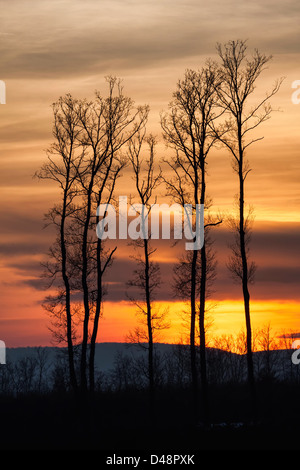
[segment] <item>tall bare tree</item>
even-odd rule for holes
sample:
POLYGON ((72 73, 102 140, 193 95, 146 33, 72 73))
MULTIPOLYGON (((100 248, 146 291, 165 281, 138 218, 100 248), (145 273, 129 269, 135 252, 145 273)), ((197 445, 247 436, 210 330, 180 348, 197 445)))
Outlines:
POLYGON ((48 297, 45 305, 55 320, 55 334, 62 340, 66 331, 69 357, 71 382, 73 387, 77 388, 77 381, 74 364, 73 344, 76 330, 81 344, 80 355, 80 389, 84 394, 88 389, 88 368, 90 390, 94 389, 94 367, 95 347, 103 299, 103 276, 111 261, 116 248, 105 249, 103 241, 96 237, 96 227, 99 220, 96 209, 99 204, 112 202, 116 181, 127 162, 121 154, 121 150, 143 125, 148 112, 148 107, 135 107, 131 99, 124 95, 120 80, 113 77, 107 77, 108 93, 106 97, 97 92, 94 101, 76 100, 69 95, 59 100, 54 106, 54 132, 55 142, 48 153, 48 161, 37 175, 41 178, 47 178, 58 182, 63 192, 63 201, 61 205, 57 205, 48 213, 48 219, 58 227, 59 236, 51 251, 52 263, 47 263, 47 270, 52 279, 62 278, 63 287, 59 287, 56 294, 48 297), (62 326, 64 330, 60 331, 56 328, 62 326), (90 346, 90 354, 88 360, 88 350, 90 346), (83 331, 80 335, 80 325, 83 331))
MULTIPOLYGON (((163 115, 161 121, 164 137, 167 143, 175 152, 170 162, 166 161, 175 176, 165 180, 170 194, 181 204, 191 204, 194 212, 199 205, 207 206, 206 174, 207 157, 216 140, 211 130, 212 124, 219 116, 220 112, 216 106, 217 90, 220 85, 220 78, 217 66, 209 61, 207 65, 199 71, 187 70, 184 79, 178 82, 177 89, 173 94, 174 98, 169 107, 169 112, 163 115)), ((204 321, 205 317, 205 312, 207 272, 207 257, 205 240, 200 253, 197 249, 193 250, 189 265, 190 269, 190 328, 191 371, 196 414, 198 416, 198 382, 196 360, 196 351, 195 330, 197 314, 197 298, 199 301, 200 351, 202 396, 203 402, 204 421, 208 421, 206 413, 208 408, 207 395, 206 350, 204 321), (199 297, 197 291, 197 267, 200 268, 200 275, 201 279, 199 297), (197 258, 201 258, 200 265, 197 258)))
POLYGON ((253 279, 254 265, 249 259, 249 249, 250 219, 245 210, 245 181, 251 169, 246 156, 246 151, 254 143, 264 138, 259 136, 250 137, 251 133, 256 130, 258 126, 270 118, 272 110, 269 100, 279 89, 282 80, 278 80, 271 91, 255 105, 249 103, 256 86, 257 81, 271 57, 262 54, 256 49, 251 57, 247 57, 247 46, 245 40, 230 41, 223 46, 218 44, 217 49, 221 62, 222 87, 218 89, 219 104, 227 111, 227 119, 224 125, 219 128, 218 136, 233 156, 233 170, 237 173, 239 185, 238 202, 238 216, 233 225, 237 234, 237 243, 233 249, 233 253, 230 263, 230 269, 241 282, 243 295, 247 337, 247 351, 248 379, 254 406, 255 408, 255 389, 253 365, 249 284, 253 279))
POLYGON ((156 141, 155 137, 151 135, 146 138, 145 129, 139 133, 129 142, 129 156, 133 170, 136 189, 138 196, 138 205, 135 206, 139 212, 140 222, 140 237, 133 242, 136 248, 141 252, 135 257, 139 267, 135 270, 133 279, 128 282, 129 286, 137 288, 143 294, 141 299, 130 297, 138 308, 138 312, 142 317, 142 322, 145 322, 146 328, 136 328, 134 332, 129 335, 129 341, 134 342, 143 343, 143 346, 147 345, 148 355, 148 369, 150 400, 151 409, 153 404, 155 387, 154 354, 154 344, 157 332, 168 327, 165 317, 165 312, 160 312, 156 310, 153 304, 155 296, 155 292, 160 284, 160 271, 158 263, 152 261, 152 256, 157 250, 151 246, 151 233, 149 225, 149 219, 151 215, 151 207, 154 202, 154 192, 161 181, 161 173, 155 171, 155 161, 154 161, 156 141), (145 162, 142 155, 144 144, 148 145, 149 151, 149 157, 145 162))
POLYGON ((78 195, 76 180, 78 171, 84 156, 84 151, 79 145, 78 141, 80 133, 78 114, 78 102, 68 94, 53 104, 53 111, 54 119, 53 132, 54 142, 48 151, 48 159, 36 176, 41 179, 47 179, 57 182, 62 192, 62 203, 53 207, 46 216, 48 222, 56 226, 58 236, 56 242, 50 251, 51 261, 46 264, 47 275, 53 280, 62 280, 63 286, 59 291, 57 296, 49 296, 45 305, 47 309, 51 311, 51 314, 64 319, 68 349, 70 380, 73 389, 77 390, 77 381, 75 372, 73 343, 74 335, 74 329, 72 324, 71 291, 70 271, 68 267, 68 243, 66 237, 69 217, 75 212, 74 200, 78 195))
MULTIPOLYGON (((89 336, 89 328, 91 316, 91 304, 94 300, 94 294, 89 285, 89 251, 91 244, 89 236, 91 228, 95 234, 93 215, 96 211, 96 204, 107 202, 111 200, 116 179, 125 163, 120 156, 121 149, 138 131, 143 124, 148 112, 147 106, 135 108, 132 100, 124 95, 121 81, 114 77, 107 77, 108 94, 105 98, 97 92, 94 102, 82 102, 80 109, 79 118, 81 130, 81 141, 86 150, 83 168, 78 175, 82 191, 84 215, 82 222, 81 259, 81 278, 83 297, 84 314, 81 353, 81 387, 83 392, 87 390, 87 355, 89 336)), ((90 362, 91 386, 94 382, 93 373, 94 351, 97 334, 102 297, 101 287, 103 272, 101 265, 101 243, 100 240, 97 244, 97 263, 96 276, 97 280, 96 303, 96 309, 93 325, 90 362)), ((110 262, 114 250, 107 256, 110 262)), ((107 261, 103 265, 107 267, 107 261)))

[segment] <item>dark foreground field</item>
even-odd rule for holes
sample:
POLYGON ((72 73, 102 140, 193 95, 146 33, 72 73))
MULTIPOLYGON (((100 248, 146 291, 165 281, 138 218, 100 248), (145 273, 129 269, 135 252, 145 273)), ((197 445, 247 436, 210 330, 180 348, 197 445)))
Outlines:
POLYGON ((211 388, 211 426, 205 430, 201 425, 193 422, 191 408, 192 399, 189 392, 182 390, 165 390, 157 393, 154 411, 149 414, 148 399, 146 392, 99 393, 83 403, 68 395, 51 394, 43 396, 33 395, 14 397, 0 397, 1 450, 96 450, 104 452, 132 451, 193 452, 204 450, 299 450, 300 385, 294 384, 266 383, 258 385, 258 403, 257 422, 253 425, 249 412, 247 389, 243 386, 227 386, 211 388))

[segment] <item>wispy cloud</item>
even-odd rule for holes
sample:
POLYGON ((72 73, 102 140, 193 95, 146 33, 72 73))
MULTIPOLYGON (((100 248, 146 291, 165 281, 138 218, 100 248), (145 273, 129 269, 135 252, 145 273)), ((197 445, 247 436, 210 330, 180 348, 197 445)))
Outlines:
POLYGON ((299 27, 299 3, 293 0, 283 3, 277 0, 264 2, 227 1, 215 0, 208 2, 195 0, 182 2, 166 0, 162 1, 100 1, 91 0, 84 2, 78 0, 68 1, 42 2, 17 0, 6 4, 2 11, 2 19, 5 29, 3 33, 0 49, 2 61, 2 69, 7 78, 23 77, 42 78, 79 76, 95 73, 105 73, 113 69, 143 68, 185 57, 214 53, 215 42, 240 37, 249 37, 251 45, 269 49, 274 53, 298 53, 298 42, 295 32, 299 27))

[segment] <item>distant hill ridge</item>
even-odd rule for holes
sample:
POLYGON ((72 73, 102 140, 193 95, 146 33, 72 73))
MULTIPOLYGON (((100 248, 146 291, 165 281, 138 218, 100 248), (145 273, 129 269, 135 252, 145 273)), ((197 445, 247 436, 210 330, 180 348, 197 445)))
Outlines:
MULTIPOLYGON (((134 344, 122 342, 104 342, 96 344, 95 357, 95 365, 97 369, 104 372, 113 368, 117 355, 120 354, 136 358, 146 354, 146 349, 137 344, 134 344)), ((36 356, 39 350, 45 350, 49 362, 54 361, 57 356, 67 351, 67 347, 43 346, 38 346, 34 347, 24 347, 6 348, 6 361, 12 363, 16 362, 23 359, 36 356)), ((291 361, 292 350, 288 349, 282 350, 258 351, 253 353, 255 358, 262 357, 267 355, 272 356, 281 356, 289 362, 291 361)), ((156 351, 162 355, 174 353, 174 348, 189 348, 189 345, 184 345, 164 343, 156 343, 155 346, 156 351)), ((241 357, 245 357, 235 353, 215 348, 207 348, 208 357, 213 354, 238 356, 241 357)))

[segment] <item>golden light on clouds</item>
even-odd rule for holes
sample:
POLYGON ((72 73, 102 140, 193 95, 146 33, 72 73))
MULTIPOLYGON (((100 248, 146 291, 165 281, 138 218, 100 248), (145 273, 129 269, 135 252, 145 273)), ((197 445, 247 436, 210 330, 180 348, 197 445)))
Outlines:
MULTIPOLYGON (((148 129, 158 137, 157 157, 159 161, 170 153, 161 137, 160 112, 167 109, 177 82, 188 68, 199 69, 208 57, 216 58, 216 43, 238 38, 248 39, 249 53, 255 48, 274 57, 261 77, 252 99, 259 100, 278 78, 285 77, 280 89, 271 102, 277 111, 260 127, 256 136, 265 138, 251 146, 247 154, 252 169, 247 179, 245 200, 254 206, 255 216, 252 255, 258 266, 258 279, 252 290, 252 314, 254 327, 270 321, 276 330, 286 327, 300 330, 299 317, 299 245, 300 161, 299 156, 300 106, 292 103, 292 81, 300 79, 299 24, 299 1, 248 2, 215 0, 208 2, 193 0, 187 2, 161 1, 87 1, 71 0, 44 2, 16 0, 5 5, 1 12, 0 49, 2 65, 0 79, 6 81, 7 103, 0 106, 0 154, 1 220, 0 244, 2 305, 0 315, 0 329, 11 344, 45 344, 50 341, 45 314, 41 306, 44 295, 39 279, 41 272, 40 264, 53 240, 53 232, 44 229, 43 215, 59 200, 59 192, 55 185, 33 179, 33 175, 45 161, 45 151, 52 142, 52 103, 67 92, 78 98, 92 98, 95 90, 105 92, 105 76, 114 75, 123 79, 124 90, 138 105, 149 104, 151 108, 148 129)), ((128 304, 124 292, 127 272, 134 268, 130 248, 120 243, 112 273, 108 277, 109 292, 100 329, 100 339, 104 341, 122 341, 127 332, 136 322, 133 307, 128 304)), ((231 238, 226 226, 215 233, 217 254, 220 260, 215 296, 216 306, 213 312, 215 333, 220 333, 238 329, 244 325, 240 290, 232 285, 226 268, 231 238)), ((227 214, 232 212, 234 197, 238 190, 238 180, 231 167, 231 157, 224 148, 213 149, 208 162, 207 191, 213 201, 212 212, 227 214)), ((156 257, 162 264, 164 284, 158 301, 169 306, 173 326, 163 335, 166 341, 176 341, 182 330, 180 315, 183 305, 174 299, 172 288, 172 268, 181 252, 161 242, 157 247, 156 257)), ((125 169, 116 189, 118 194, 135 194, 129 170, 125 169)), ((165 201, 163 187, 158 196, 165 201)))

